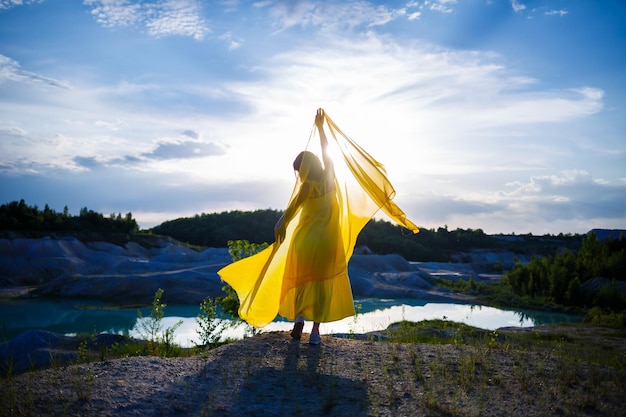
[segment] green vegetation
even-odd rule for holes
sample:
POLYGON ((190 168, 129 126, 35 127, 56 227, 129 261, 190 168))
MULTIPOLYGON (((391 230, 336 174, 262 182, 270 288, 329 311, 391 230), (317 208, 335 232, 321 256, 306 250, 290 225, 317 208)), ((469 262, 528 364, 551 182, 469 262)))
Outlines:
POLYGON ((626 281, 626 238, 622 236, 616 239, 609 237, 601 241, 592 233, 582 239, 581 249, 574 251, 567 248, 540 256, 535 256, 526 264, 518 263, 510 271, 504 271, 503 279, 497 283, 476 282, 472 277, 468 280, 451 280, 437 279, 436 284, 454 291, 471 294, 482 304, 498 307, 512 307, 541 310, 561 311, 585 315, 587 320, 597 324, 619 327, 626 327, 626 298, 623 293, 624 281, 626 281))
POLYGON ((187 218, 181 218, 165 222, 151 229, 153 233, 168 236, 183 242, 206 247, 226 247, 228 241, 246 240, 250 242, 274 242, 274 227, 283 212, 275 210, 259 210, 247 212, 237 210, 220 213, 202 214, 187 218))
MULTIPOLYGON (((565 248, 573 252, 580 248, 582 240, 580 235, 536 236, 528 235, 506 236, 485 234, 482 229, 464 229, 448 230, 447 226, 431 229, 422 228, 419 234, 413 235, 401 227, 383 220, 372 220, 364 227, 357 241, 357 246, 366 246, 378 254, 398 254, 411 261, 435 261, 439 262, 464 261, 453 258, 455 254, 481 248, 499 250, 508 250, 524 256, 547 256, 565 248)), ((270 242, 274 241, 274 227, 283 211, 269 209, 252 211, 232 211, 199 215, 167 221, 147 231, 157 235, 167 236, 195 247, 227 247, 229 241, 270 242)), ((61 214, 46 205, 42 211, 36 206, 28 206, 23 199, 0 206, 0 231, 77 233, 127 234, 140 232, 137 223, 130 212, 125 215, 112 213, 108 217, 83 207, 78 216, 71 216, 66 206, 61 214)))
POLYGON ((149 316, 144 318, 140 310, 138 310, 138 314, 142 338, 147 341, 147 353, 156 356, 179 356, 181 348, 173 343, 175 331, 182 323, 182 319, 172 326, 164 329, 162 321, 164 317, 166 304, 161 302, 162 295, 164 291, 159 288, 155 293, 152 305, 152 309, 149 316))
MULTIPOLYGON (((82 353, 72 366, 59 366, 55 372, 37 373, 6 377, 0 385, 0 400, 4 406, 4 415, 81 415, 119 390, 126 392, 152 383, 155 390, 161 389, 168 399, 155 405, 157 414, 198 413, 202 415, 222 415, 229 405, 250 410, 239 402, 247 401, 292 415, 311 414, 311 405, 293 401, 294 396, 305 392, 319 407, 313 408, 315 415, 337 415, 348 410, 359 415, 479 416, 486 415, 574 416, 623 416, 623 394, 626 389, 626 365, 623 332, 582 323, 538 328, 489 331, 443 320, 430 320, 417 323, 401 322, 390 326, 384 333, 386 341, 326 339, 324 347, 296 349, 286 334, 269 333, 246 341, 211 356, 208 367, 195 368, 196 359, 183 365, 184 380, 164 389, 169 382, 162 379, 158 368, 150 367, 154 375, 136 380, 138 370, 119 366, 114 369, 129 369, 129 377, 117 373, 112 389, 98 381, 105 378, 108 365, 89 366, 89 357, 82 353), (231 399, 217 401, 217 396, 225 392, 234 394, 231 399), (263 392, 254 391, 260 384, 266 384, 263 392)), ((161 364, 164 374, 170 364, 161 364)))
MULTIPOLYGON (((232 318, 237 325, 243 322, 239 316, 239 298, 236 292, 230 285, 227 284, 222 288, 226 295, 216 300, 217 304, 221 307, 221 311, 232 318)), ((246 240, 236 240, 227 242, 228 247, 233 263, 239 260, 255 254, 270 246, 266 243, 259 244, 255 243, 251 243, 246 240)), ((248 326, 248 331, 254 335, 255 330, 252 326, 248 326)))
POLYGON ((196 319, 197 327, 196 332, 201 340, 197 347, 201 349, 207 349, 219 345, 221 340, 222 334, 227 325, 220 318, 218 312, 219 305, 216 299, 206 297, 200 305, 200 312, 196 319))
MULTIPOLYGON (((520 329, 489 331, 458 323, 441 320, 426 320, 418 323, 402 322, 393 324, 383 333, 390 343, 406 343, 410 346, 431 345, 454 345, 457 358, 450 357, 452 351, 441 348, 441 354, 430 355, 426 360, 417 348, 403 372, 410 373, 416 384, 423 387, 424 406, 435 414, 456 415, 482 415, 481 408, 494 398, 490 395, 481 399, 481 394, 492 392, 494 388, 500 387, 519 396, 528 396, 551 416, 556 406, 558 415, 578 415, 601 410, 605 404, 604 399, 611 398, 619 404, 619 397, 607 394, 616 389, 622 392, 626 387, 626 365, 624 353, 624 333, 614 330, 591 326, 583 323, 524 330, 520 329), (478 401, 473 404, 464 404, 468 397, 475 397, 478 401)), ((621 411, 616 407, 605 415, 618 415, 621 411)), ((396 361, 381 361, 384 367, 394 365, 396 361)))
POLYGON ((549 255, 542 258, 534 258, 526 265, 518 264, 510 271, 506 272, 502 281, 502 285, 509 285, 516 294, 524 297, 545 299, 560 305, 579 307, 599 307, 611 312, 620 312, 626 310, 626 300, 619 288, 618 281, 626 280, 626 239, 623 235, 618 239, 609 238, 599 242, 593 233, 583 239, 581 249, 576 252, 565 250, 557 254, 549 255), (598 289, 585 289, 585 283, 591 279, 598 277, 607 278, 612 281, 603 285, 598 289))
POLYGON ((515 308, 546 311, 561 311, 566 313, 579 314, 584 314, 584 309, 558 305, 544 297, 536 297, 522 296, 516 293, 509 284, 504 281, 493 283, 475 281, 472 277, 468 280, 450 280, 437 278, 434 284, 440 287, 447 288, 453 291, 461 293, 466 293, 474 297, 476 303, 497 308, 515 308))
POLYGON ((121 213, 115 214, 113 213, 106 217, 85 207, 81 208, 79 216, 71 215, 67 206, 65 206, 63 212, 59 213, 52 209, 46 204, 42 211, 36 205, 29 206, 22 200, 0 205, 0 230, 6 231, 51 232, 58 232, 65 233, 70 232, 121 233, 136 233, 140 228, 130 212, 123 217, 121 213))
POLYGON ((420 261, 447 262, 451 260, 450 255, 456 252, 479 248, 500 247, 502 243, 494 237, 487 235, 480 229, 458 229, 450 232, 447 227, 429 230, 422 228, 417 235, 409 234, 404 228, 383 220, 371 220, 364 228, 357 239, 357 245, 365 245, 377 254, 398 254, 409 260, 420 261))
MULTIPOLYGON (((398 254, 411 261, 430 261, 445 262, 452 261, 454 254, 479 248, 509 250, 525 256, 535 255, 544 256, 563 248, 576 251, 580 246, 582 237, 577 235, 540 236, 525 235, 511 236, 487 235, 480 229, 464 229, 448 230, 447 226, 431 229, 422 228, 417 235, 407 232, 404 228, 383 220, 371 220, 363 229, 357 241, 357 246, 365 245, 378 254, 398 254)), ((189 244, 210 247, 225 247, 229 241, 270 242, 274 241, 274 225, 283 212, 275 210, 257 210, 252 212, 234 211, 199 215, 165 222, 151 229, 153 233, 170 237, 189 244)))

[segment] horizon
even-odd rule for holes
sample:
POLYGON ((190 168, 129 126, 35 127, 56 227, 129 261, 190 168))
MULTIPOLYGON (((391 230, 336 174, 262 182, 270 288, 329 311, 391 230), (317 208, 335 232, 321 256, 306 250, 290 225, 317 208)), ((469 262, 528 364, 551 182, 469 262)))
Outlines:
POLYGON ((260 2, 179 0, 133 0, 58 2, 47 0, 0 0, 0 205, 22 199, 32 206, 68 207, 73 214, 83 207, 102 213, 131 213, 143 229, 171 219, 232 210, 285 210, 294 182, 291 161, 307 144, 317 108, 322 107, 342 130, 385 166, 396 193, 394 200, 413 222, 425 228, 481 229, 488 234, 583 234, 593 229, 626 229, 626 39, 626 1, 549 0, 539 3, 529 0, 409 0, 405 1, 273 0, 260 2))
MULTIPOLYGON (((465 230, 482 230, 486 235, 495 236, 525 236, 530 235, 538 237, 543 236, 553 236, 557 237, 560 235, 567 236, 586 235, 593 231, 616 232, 626 232, 626 229, 614 228, 600 228, 594 227, 583 233, 562 231, 555 233, 545 233, 540 235, 529 232, 512 232, 506 233, 504 232, 490 233, 485 232, 483 228, 468 228, 460 227, 450 228, 447 224, 431 227, 423 227, 418 224, 419 230, 428 230, 435 233, 440 227, 453 233, 456 229, 465 230)), ((166 222, 184 219, 191 219, 197 216, 221 214, 233 211, 240 211, 244 213, 250 213, 256 211, 262 211, 269 210, 282 211, 278 209, 268 208, 261 208, 249 210, 238 210, 236 209, 217 212, 204 212, 192 214, 188 216, 166 219, 160 223, 147 227, 143 227, 137 222, 139 226, 139 232, 151 231, 153 228, 157 227, 166 222)), ((57 213, 63 213, 64 209, 67 205, 60 209, 53 207, 46 203, 43 208, 37 205, 32 205, 25 201, 26 206, 35 207, 42 211, 46 204, 53 211, 57 213)), ((390 218, 375 216, 371 221, 376 221, 381 220, 401 228, 402 227, 394 223, 390 218)), ((81 209, 93 210, 83 205, 78 211, 74 212, 68 207, 68 213, 73 216, 78 216, 81 209)), ((100 212, 104 217, 121 214, 123 216, 131 212, 120 212, 104 213, 100 212)), ((18 200, 1 204, 8 204, 14 202, 20 203, 18 200)), ((133 220, 137 220, 133 214, 133 220)), ((601 239, 601 235, 597 238, 601 239)))

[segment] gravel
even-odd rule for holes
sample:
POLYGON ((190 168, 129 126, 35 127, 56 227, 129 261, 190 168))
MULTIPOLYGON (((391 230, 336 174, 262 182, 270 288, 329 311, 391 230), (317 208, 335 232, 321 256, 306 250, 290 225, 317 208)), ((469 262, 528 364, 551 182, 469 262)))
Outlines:
POLYGON ((301 341, 293 341, 285 331, 260 334, 195 356, 172 358, 143 356, 115 359, 28 372, 1 380, 0 397, 2 416, 214 416, 464 416, 623 416, 623 396, 626 377, 625 368, 609 368, 587 363, 567 362, 557 353, 482 346, 391 343, 324 336, 321 346, 310 346, 306 334, 301 341))

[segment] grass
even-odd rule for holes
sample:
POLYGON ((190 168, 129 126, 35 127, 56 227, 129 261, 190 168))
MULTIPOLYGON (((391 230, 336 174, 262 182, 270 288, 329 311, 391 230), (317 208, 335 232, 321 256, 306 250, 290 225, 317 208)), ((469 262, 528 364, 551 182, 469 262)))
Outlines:
POLYGON ((570 323, 558 325, 558 331, 542 331, 538 327, 524 332, 500 330, 491 331, 478 328, 462 323, 436 319, 417 322, 403 321, 390 325, 384 333, 386 340, 393 343, 451 344, 457 346, 465 345, 482 349, 508 351, 531 351, 541 353, 552 353, 557 352, 561 356, 606 366, 617 367, 622 370, 626 370, 626 358, 618 347, 619 343, 602 343, 606 339, 626 339, 626 334, 623 330, 604 327, 591 326, 585 323, 570 323), (599 338, 592 343, 577 334, 585 331, 592 328, 599 338))
POLYGON ((618 330, 606 328, 596 328, 583 323, 559 326, 556 331, 492 332, 457 323, 440 320, 430 320, 417 323, 403 322, 390 326, 386 336, 391 343, 450 345, 458 349, 454 361, 450 361, 449 350, 423 361, 416 352, 410 362, 415 366, 411 371, 417 384, 422 384, 424 407, 433 412, 449 415, 481 415, 483 407, 489 402, 490 398, 481 398, 481 393, 491 392, 493 386, 517 386, 506 390, 516 391, 523 396, 533 396, 544 402, 547 410, 553 402, 561 404, 563 414, 571 415, 587 410, 597 410, 603 407, 601 398, 612 395, 609 391, 626 392, 626 354, 624 348, 624 334, 618 330), (510 371, 509 376, 503 369, 503 356, 510 371), (469 401, 468 397, 475 397, 476 401, 469 401))

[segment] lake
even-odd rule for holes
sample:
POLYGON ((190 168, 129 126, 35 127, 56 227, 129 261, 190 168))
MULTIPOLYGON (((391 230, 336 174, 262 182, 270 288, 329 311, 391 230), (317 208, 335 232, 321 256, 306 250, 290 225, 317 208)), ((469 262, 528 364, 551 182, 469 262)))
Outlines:
MULTIPOLYGON (((418 321, 429 319, 445 319, 463 323, 485 329, 492 330, 503 327, 530 327, 556 323, 581 321, 581 317, 573 315, 525 310, 508 310, 476 305, 437 303, 416 299, 355 299, 355 303, 361 305, 360 312, 357 316, 330 323, 321 324, 321 334, 348 333, 363 333, 385 329, 389 324, 403 320, 418 321)), ((8 340, 27 330, 39 329, 67 335, 107 333, 127 334, 138 337, 139 333, 138 308, 124 308, 98 301, 84 300, 36 298, 37 299, 8 299, 0 300, 0 320, 2 341, 8 340)), ((197 324, 195 319, 199 312, 199 306, 179 305, 168 305, 165 309, 164 328, 171 327, 182 319, 182 324, 175 332, 175 342, 186 347, 193 346, 199 339, 196 333, 197 324)), ((262 331, 290 330, 293 323, 278 318, 262 331)), ((238 339, 243 337, 246 326, 239 326, 224 333, 225 337, 238 339)), ((140 309, 144 317, 149 316, 151 308, 147 307, 140 309)), ((304 333, 310 332, 311 323, 306 323, 304 333)))

